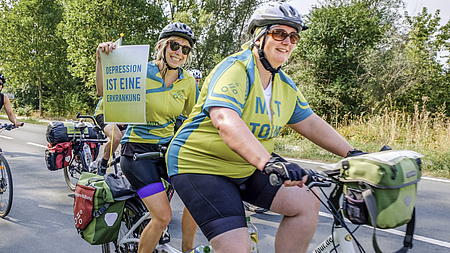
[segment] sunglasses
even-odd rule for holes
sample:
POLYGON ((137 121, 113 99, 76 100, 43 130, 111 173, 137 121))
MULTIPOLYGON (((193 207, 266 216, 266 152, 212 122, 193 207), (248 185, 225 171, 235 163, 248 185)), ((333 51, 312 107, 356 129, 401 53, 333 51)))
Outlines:
POLYGON ((291 45, 292 44, 297 44, 300 38, 300 36, 298 33, 294 32, 288 34, 287 32, 281 29, 275 29, 273 30, 268 32, 268 34, 270 34, 274 40, 279 41, 283 41, 289 36, 291 45))
POLYGON ((180 45, 178 42, 174 41, 169 41, 170 49, 173 51, 177 51, 180 47, 182 48, 182 52, 184 55, 188 55, 191 50, 191 47, 190 47, 186 45, 180 45))

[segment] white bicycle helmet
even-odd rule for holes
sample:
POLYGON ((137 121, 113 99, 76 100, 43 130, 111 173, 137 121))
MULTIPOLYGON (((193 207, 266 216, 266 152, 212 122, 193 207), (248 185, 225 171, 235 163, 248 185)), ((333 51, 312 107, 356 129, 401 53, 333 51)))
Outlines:
POLYGON ((194 69, 192 70, 190 70, 190 72, 193 76, 195 79, 202 79, 202 74, 200 70, 194 69))
POLYGON ((249 34, 253 34, 257 27, 261 27, 275 25, 286 25, 295 28, 299 32, 308 28, 304 26, 301 16, 297 10, 294 7, 287 3, 271 2, 259 7, 250 18, 248 30, 249 34))
POLYGON ((297 30, 297 33, 308 28, 304 25, 301 17, 297 10, 289 4, 287 3, 270 2, 262 6, 256 10, 249 20, 248 31, 249 35, 253 35, 257 27, 264 27, 256 36, 257 37, 252 39, 252 48, 255 44, 255 41, 263 36, 262 45, 258 47, 258 54, 261 62, 264 68, 272 73, 272 76, 280 70, 281 66, 274 68, 267 59, 264 50, 266 39, 267 33, 271 26, 276 25, 286 25, 291 27, 297 30))
POLYGON ((2 73, 0 73, 0 79, 4 85, 6 83, 6 79, 2 73))

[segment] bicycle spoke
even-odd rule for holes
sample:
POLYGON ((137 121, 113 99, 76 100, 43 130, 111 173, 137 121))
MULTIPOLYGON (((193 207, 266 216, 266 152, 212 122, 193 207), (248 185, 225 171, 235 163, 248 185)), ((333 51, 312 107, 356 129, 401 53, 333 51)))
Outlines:
POLYGON ((0 170, 1 168, 0 175, 0 217, 4 218, 3 217, 7 216, 10 210, 12 205, 13 195, 12 181, 11 172, 8 163, 7 163, 5 158, 0 154, 0 170))

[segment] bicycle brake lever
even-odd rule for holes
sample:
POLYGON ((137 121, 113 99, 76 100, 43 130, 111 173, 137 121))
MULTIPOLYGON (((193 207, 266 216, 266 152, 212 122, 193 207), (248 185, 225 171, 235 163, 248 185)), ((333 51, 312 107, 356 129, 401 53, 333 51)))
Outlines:
POLYGON ((308 188, 319 187, 329 187, 331 186, 331 182, 318 182, 314 181, 316 182, 311 182, 308 186, 308 188))

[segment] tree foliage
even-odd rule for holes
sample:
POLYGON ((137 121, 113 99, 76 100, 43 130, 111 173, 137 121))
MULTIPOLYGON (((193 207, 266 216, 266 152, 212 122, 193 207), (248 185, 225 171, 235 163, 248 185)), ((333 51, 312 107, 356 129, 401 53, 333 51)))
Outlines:
POLYGON ((95 66, 96 62, 95 53, 97 47, 99 43, 107 41, 114 41, 120 38, 120 34, 124 33, 123 44, 155 44, 159 32, 166 23, 166 19, 164 18, 162 8, 152 1, 140 0, 67 0, 65 3, 64 21, 60 23, 60 28, 68 45, 67 50, 67 58, 70 63, 69 69, 71 73, 77 80, 77 91, 80 94, 72 99, 74 103, 79 104, 81 110, 93 112, 94 103, 98 100, 95 91, 95 66))
MULTIPOLYGON (((205 77, 225 57, 240 50, 240 46, 249 38, 247 34, 247 22, 254 10, 267 0, 38 0, 0 0, 0 17, 6 22, 0 22, 0 53, 3 57, 0 61, 0 71, 9 78, 5 89, 15 92, 17 106, 55 115, 64 115, 79 112, 93 113, 97 99, 95 92, 95 51, 98 44, 104 41, 116 41, 123 32, 123 44, 146 44, 155 45, 160 31, 169 22, 180 21, 190 26, 198 40, 193 51, 193 61, 187 68, 200 69, 205 77)), ((440 25, 439 11, 431 15, 425 9, 416 16, 400 15, 404 0, 323 0, 306 15, 307 25, 311 28, 301 33, 301 38, 290 60, 284 67, 305 94, 316 113, 335 118, 344 114, 380 111, 387 105, 410 112, 414 111, 414 104, 421 103, 431 111, 439 109, 450 115, 445 106, 450 99, 448 93, 450 87, 449 58, 441 59, 442 53, 450 50, 450 23, 440 25)))
POLYGON ((240 50, 240 46, 248 39, 246 22, 250 17, 256 7, 267 1, 255 0, 249 0, 245 1, 239 0, 186 0, 182 1, 176 0, 170 0, 166 2, 170 10, 169 16, 174 21, 179 21, 188 24, 193 30, 195 35, 198 39, 195 48, 194 57, 195 61, 193 62, 192 67, 203 71, 205 76, 225 57, 240 50))
POLYGON ((300 71, 299 78, 305 78, 299 82, 311 91, 311 96, 308 96, 316 111, 320 114, 342 114, 347 112, 358 113, 364 110, 362 97, 360 96, 362 89, 357 77, 365 73, 365 69, 361 67, 360 61, 366 56, 367 52, 375 48, 392 25, 389 21, 395 19, 395 12, 389 11, 390 7, 396 6, 397 1, 387 0, 378 1, 350 0, 341 0, 337 1, 325 1, 321 7, 315 7, 307 17, 311 28, 301 33, 301 39, 294 55, 294 68, 291 72, 300 71))
POLYGON ((448 50, 449 42, 449 24, 439 28, 439 11, 433 16, 424 11, 415 17, 409 17, 406 12, 406 23, 402 23, 400 12, 403 2, 398 0, 384 0, 380 1, 364 0, 329 0, 323 2, 321 6, 316 6, 307 16, 308 23, 311 28, 301 33, 301 39, 287 67, 289 72, 304 91, 315 111, 320 115, 328 115, 335 119, 345 114, 359 114, 365 112, 382 112, 385 106, 391 106, 413 113, 415 104, 428 100, 427 107, 435 109, 450 100, 445 91, 449 89, 448 69, 443 62, 438 60, 439 51, 448 50))
POLYGON ((6 22, 1 22, 2 37, 0 35, 0 54, 4 56, 1 66, 9 80, 8 83, 14 91, 18 91, 18 95, 17 99, 20 106, 29 99, 34 100, 30 97, 21 97, 20 94, 27 94, 19 92, 26 87, 24 86, 34 85, 38 95, 37 107, 42 115, 44 110, 52 110, 57 112, 63 109, 59 106, 64 103, 61 99, 64 98, 63 92, 67 90, 66 85, 72 82, 67 72, 66 52, 67 46, 64 40, 57 32, 57 25, 62 19, 63 8, 54 0, 6 1, 2 0, 0 14, 6 22), (59 98, 50 95, 59 94, 59 98), (52 102, 47 98, 52 97, 52 102))

